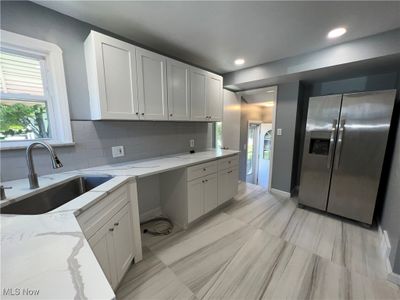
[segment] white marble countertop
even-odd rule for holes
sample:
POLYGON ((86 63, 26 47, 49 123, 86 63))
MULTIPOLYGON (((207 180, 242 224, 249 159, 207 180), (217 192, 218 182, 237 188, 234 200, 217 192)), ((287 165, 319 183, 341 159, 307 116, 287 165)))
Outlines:
POLYGON ((39 192, 83 174, 89 175, 104 174, 117 176, 73 200, 48 213, 37 215, 0 215, 1 233, 1 269, 2 285, 1 298, 15 298, 17 294, 19 299, 27 298, 46 299, 69 299, 73 298, 86 299, 114 299, 115 295, 100 267, 75 217, 80 213, 96 203, 117 187, 127 181, 139 177, 147 176, 216 159, 238 153, 238 151, 226 150, 212 150, 191 154, 180 154, 115 164, 39 177, 40 189, 30 190, 27 179, 11 181, 2 183, 7 186, 12 186, 13 190, 7 190, 7 199, 0 202, 1 207, 23 199, 28 196, 39 192))

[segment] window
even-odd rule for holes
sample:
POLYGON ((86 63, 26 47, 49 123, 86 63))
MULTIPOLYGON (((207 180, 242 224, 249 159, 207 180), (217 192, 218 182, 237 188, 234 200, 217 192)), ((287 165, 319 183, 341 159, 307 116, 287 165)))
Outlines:
POLYGON ((1 30, 0 64, 0 140, 2 149, 24 147, 34 140, 45 140, 52 144, 72 144, 72 138, 63 66, 61 49, 57 45, 1 30))
POLYGON ((222 122, 216 122, 215 125, 215 146, 217 149, 221 149, 222 147, 222 122))

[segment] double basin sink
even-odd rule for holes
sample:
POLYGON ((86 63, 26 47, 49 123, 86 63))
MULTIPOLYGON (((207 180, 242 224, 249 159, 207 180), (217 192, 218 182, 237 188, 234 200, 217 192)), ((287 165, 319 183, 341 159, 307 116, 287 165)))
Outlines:
POLYGON ((1 209, 1 214, 10 214, 33 215, 42 214, 53 210, 85 193, 111 179, 113 176, 79 176, 68 181, 52 187, 16 202, 10 204, 2 208, 1 209))

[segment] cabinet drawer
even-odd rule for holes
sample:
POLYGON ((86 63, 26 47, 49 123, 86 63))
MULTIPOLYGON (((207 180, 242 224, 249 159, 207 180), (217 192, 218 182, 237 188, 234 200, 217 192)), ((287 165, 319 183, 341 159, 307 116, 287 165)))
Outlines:
POLYGON ((85 211, 77 217, 78 222, 80 225, 86 238, 89 238, 105 224, 123 207, 128 203, 129 199, 129 193, 128 186, 124 185, 116 190, 96 204, 92 207, 85 211))
POLYGON ((187 180, 190 181, 197 178, 211 174, 217 172, 218 168, 217 162, 208 162, 210 163, 206 163, 197 165, 190 167, 187 168, 187 180))
POLYGON ((218 169, 221 170, 227 169, 238 165, 239 163, 239 157, 238 155, 234 155, 226 158, 220 159, 218 162, 218 169))

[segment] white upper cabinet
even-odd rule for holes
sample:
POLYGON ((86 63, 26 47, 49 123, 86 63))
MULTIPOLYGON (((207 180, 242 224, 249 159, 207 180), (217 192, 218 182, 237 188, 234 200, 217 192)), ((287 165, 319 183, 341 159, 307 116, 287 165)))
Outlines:
POLYGON ((206 92, 207 72, 200 69, 195 68, 191 68, 190 73, 190 80, 191 86, 190 90, 191 94, 191 120, 200 121, 204 121, 208 120, 207 116, 206 105, 206 92))
POLYGON ((167 74, 168 96, 168 108, 169 120, 176 120, 181 121, 190 120, 190 69, 189 65, 183 63, 172 59, 167 58, 167 74))
POLYGON ((137 77, 135 51, 135 47, 132 45, 96 32, 92 31, 85 42, 85 53, 91 108, 91 115, 93 120, 106 119, 115 119, 134 120, 139 118, 138 113, 138 102, 137 77))
POLYGON ((97 32, 92 30, 85 42, 85 53, 91 108, 91 116, 93 120, 111 119, 122 120, 158 120, 191 121, 221 121, 223 112, 222 77, 218 75, 188 65, 97 32))
POLYGON ((207 101, 206 102, 208 120, 212 121, 222 121, 223 111, 223 97, 222 92, 223 90, 222 77, 214 74, 208 73, 206 85, 206 97, 207 101))
POLYGON ((223 89, 221 76, 196 68, 191 68, 190 76, 191 84, 191 120, 200 121, 221 121, 223 112, 223 100, 222 93, 223 89))
POLYGON ((166 58, 163 56, 143 49, 137 48, 136 54, 137 58, 138 81, 139 103, 140 119, 147 120, 168 120, 168 115, 166 79, 166 58))

